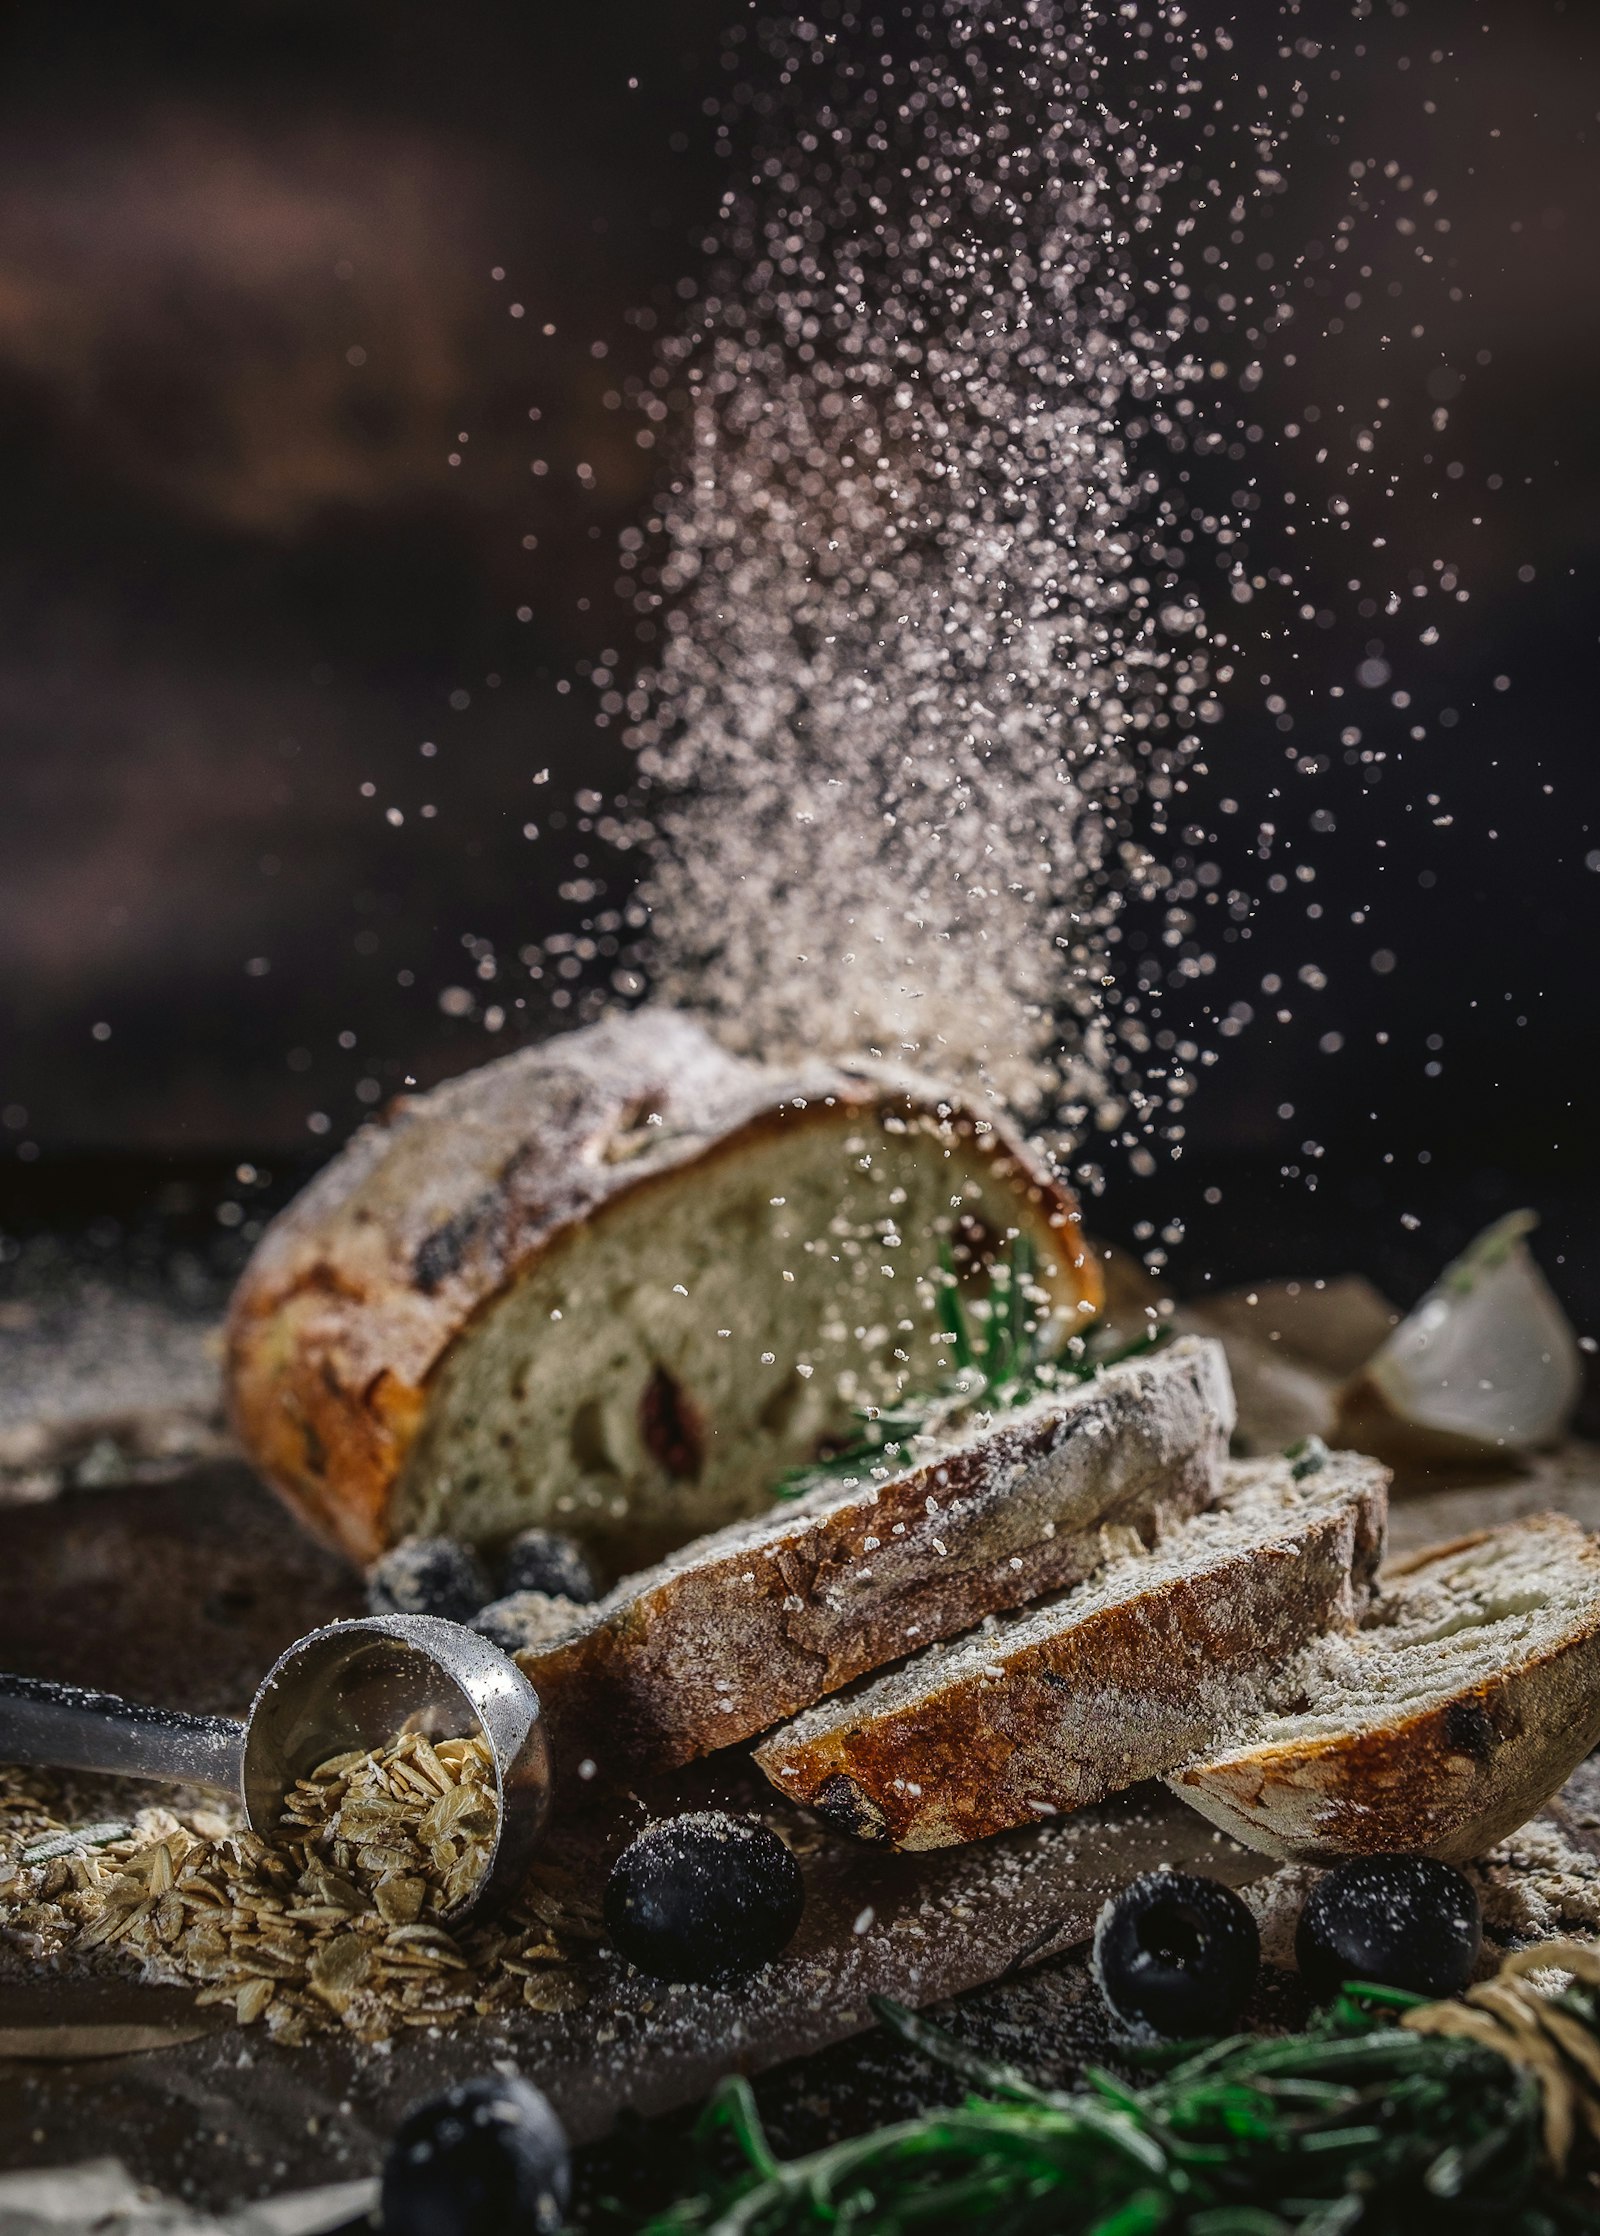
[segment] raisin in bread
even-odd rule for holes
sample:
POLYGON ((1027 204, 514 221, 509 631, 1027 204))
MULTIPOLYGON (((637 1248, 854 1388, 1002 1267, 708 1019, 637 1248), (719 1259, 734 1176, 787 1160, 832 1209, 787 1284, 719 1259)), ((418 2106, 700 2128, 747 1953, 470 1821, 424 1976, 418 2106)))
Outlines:
POLYGON ((575 1636, 517 1657, 539 1692, 561 1770, 589 1757, 627 1775, 674 1766, 763 1730, 858 1676, 982 1618, 1084 1577, 1104 1560, 1107 1528, 1149 1537, 1208 1504, 1219 1490, 1234 1409, 1221 1345, 1192 1337, 1000 1416, 979 1416, 899 1473, 882 1467, 696 1541, 648 1573, 624 1579, 604 1602, 579 1612, 575 1636))
POLYGON ((580 1535, 615 1574, 768 1502, 776 1478, 850 1426, 852 1405, 930 1383, 939 1372, 941 1251, 975 1285, 1013 1233, 1032 1243, 1036 1309, 1071 1325, 1095 1310, 1101 1290, 1070 1198, 1000 1118, 971 1111, 933 1084, 892 1073, 814 1065, 786 1073, 731 1057, 686 1016, 646 1010, 524 1050, 397 1106, 359 1134, 264 1235, 233 1300, 228 1341, 231 1416, 249 1454, 304 1518, 364 1561, 409 1531, 493 1543, 534 1522, 580 1535))
POLYGON ((1273 1681, 1261 1707, 1169 1780, 1172 1789, 1236 1839, 1272 1855, 1325 1863, 1377 1851, 1425 1852, 1456 1863, 1479 1855, 1533 1816, 1600 1741, 1600 1547, 1576 1522, 1544 1513, 1421 1553, 1387 1573, 1371 1610, 1355 1634, 1316 1641, 1273 1681))
POLYGON ((1315 1634, 1353 1626, 1381 1552, 1387 1505, 1387 1473, 1367 1459, 1340 1453, 1309 1477, 1282 1461, 1233 1464, 1218 1505, 1172 1528, 1153 1549, 1131 1549, 1067 1594, 931 1651, 855 1691, 824 1702, 764 1741, 754 1759, 777 1787, 851 1833, 915 1850, 953 1845, 1091 1802, 1171 1769, 1237 1720, 1250 1688, 1315 1634))

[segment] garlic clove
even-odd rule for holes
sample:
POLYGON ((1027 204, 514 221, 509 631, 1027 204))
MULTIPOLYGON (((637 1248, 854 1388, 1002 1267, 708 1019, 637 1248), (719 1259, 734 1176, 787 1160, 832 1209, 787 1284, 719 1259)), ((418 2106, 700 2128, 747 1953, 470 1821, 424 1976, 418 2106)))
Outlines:
POLYGON ((1509 1455, 1552 1442, 1564 1433, 1582 1386, 1582 1362, 1575 1333, 1526 1243, 1537 1216, 1523 1209, 1504 1216, 1475 1239, 1371 1358, 1348 1393, 1377 1401, 1395 1420, 1451 1446, 1460 1454, 1509 1455))

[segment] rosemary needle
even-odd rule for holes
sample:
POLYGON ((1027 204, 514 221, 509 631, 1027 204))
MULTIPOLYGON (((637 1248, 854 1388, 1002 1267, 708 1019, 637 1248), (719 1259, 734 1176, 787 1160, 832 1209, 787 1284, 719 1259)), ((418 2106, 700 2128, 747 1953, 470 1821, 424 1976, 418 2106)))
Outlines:
MULTIPOLYGON (((783 2163, 771 2152, 747 2081, 725 2080, 702 2119, 702 2143, 734 2145, 744 2171, 680 2202, 650 2224, 645 2236, 792 2236, 804 2231, 858 2231, 863 2236, 1186 2236, 1430 2236, 1433 2231, 1494 2231, 1496 2236, 1559 2236, 1600 2228, 1600 2214, 1578 2184, 1558 2185, 1541 2153, 1541 2095, 1530 2076, 1481 2043, 1397 2027, 1395 2013, 1418 1999, 1351 1988, 1307 2032, 1267 2041, 1248 2036, 1170 2050, 1149 2061, 1169 2067, 1141 2089, 1094 2071, 1073 2094, 1041 2090, 892 2003, 878 2002, 878 2014, 911 2048, 944 2064, 984 2093, 783 2163)), ((1570 1991, 1563 2005, 1593 2037, 1600 2035, 1594 1991, 1570 1991)))

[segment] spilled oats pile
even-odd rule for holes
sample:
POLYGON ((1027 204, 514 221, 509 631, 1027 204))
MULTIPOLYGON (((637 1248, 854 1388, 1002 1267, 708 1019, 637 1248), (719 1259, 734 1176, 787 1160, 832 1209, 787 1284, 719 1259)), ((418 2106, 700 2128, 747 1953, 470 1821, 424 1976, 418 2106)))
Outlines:
POLYGON ((139 1809, 132 1818, 71 1827, 59 1821, 60 1791, 42 1772, 0 1771, 0 1933, 47 1961, 133 1964, 147 1981, 196 1986, 201 2005, 231 2005, 240 2023, 263 2022, 276 2038, 292 2044, 339 2025, 366 2040, 522 2006, 549 2013, 577 2008, 589 1998, 582 1962, 601 1938, 599 1920, 556 1866, 537 1865, 514 1904, 493 1922, 452 1933, 448 1923, 490 1858, 499 1813, 489 1755, 478 1738, 438 1742, 410 1732, 380 1751, 336 1756, 295 1785, 274 1845, 214 1810, 139 1809))

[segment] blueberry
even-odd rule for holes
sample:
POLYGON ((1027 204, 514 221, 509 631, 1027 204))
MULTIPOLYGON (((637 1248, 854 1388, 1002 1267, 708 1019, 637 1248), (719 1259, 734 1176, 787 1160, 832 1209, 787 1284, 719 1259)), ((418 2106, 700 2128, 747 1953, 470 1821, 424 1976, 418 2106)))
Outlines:
POLYGON ((755 1819, 709 1811, 683 1815, 649 1827, 626 1848, 613 1867, 603 1900, 606 1923, 617 1949, 642 1970, 671 1981, 704 1982, 736 1978, 757 1971, 787 1945, 799 1922, 804 1904, 804 1886, 793 1856, 775 1833, 755 1819))
POLYGON ((1175 2039, 1231 2032, 1255 1983, 1260 1961, 1259 1933, 1253 1917, 1238 1895, 1217 1881, 1196 1875, 1158 1871, 1140 1876, 1102 1909, 1094 1931, 1093 1968, 1107 2004, 1120 2020, 1175 2039))
POLYGON ((1307 1988, 1320 2000, 1331 1998, 1346 1981, 1364 1981, 1441 1999, 1461 1992, 1471 1976, 1481 1945, 1481 1911, 1477 1893, 1461 1872, 1437 1860, 1417 1855, 1375 1855, 1340 1864, 1318 1882, 1304 1905, 1296 1934, 1296 1959, 1307 1988))
POLYGON ((367 1575, 367 1603, 372 1614, 400 1613, 434 1615, 465 1623, 494 1596, 489 1580, 473 1551, 459 1541, 445 1537, 408 1537, 393 1547, 374 1564, 367 1575))
POLYGON ((502 1597, 527 1590, 588 1605, 599 1596, 599 1585, 585 1551, 574 1538, 537 1527, 525 1529, 510 1541, 503 1553, 500 1566, 502 1597))
POLYGON ((571 2189, 567 2140, 556 2114, 543 2094, 523 2079, 491 2075, 466 2081, 411 2108, 392 2140, 382 2172, 380 2213, 383 2236, 548 2236, 562 2227, 571 2189))

